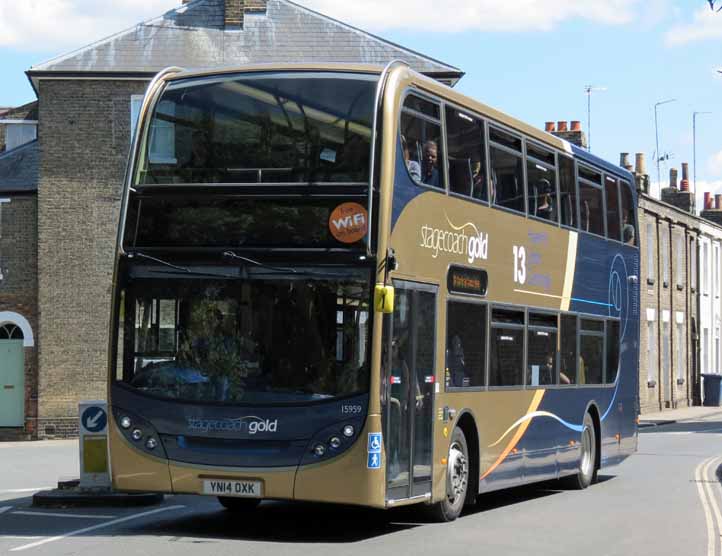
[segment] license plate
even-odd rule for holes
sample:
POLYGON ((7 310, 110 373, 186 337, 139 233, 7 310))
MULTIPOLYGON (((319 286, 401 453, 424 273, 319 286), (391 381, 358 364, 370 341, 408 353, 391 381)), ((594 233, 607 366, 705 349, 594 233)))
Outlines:
POLYGON ((263 495, 261 481, 246 481, 232 480, 210 479, 204 481, 204 494, 218 496, 246 497, 251 498, 261 498, 263 495))

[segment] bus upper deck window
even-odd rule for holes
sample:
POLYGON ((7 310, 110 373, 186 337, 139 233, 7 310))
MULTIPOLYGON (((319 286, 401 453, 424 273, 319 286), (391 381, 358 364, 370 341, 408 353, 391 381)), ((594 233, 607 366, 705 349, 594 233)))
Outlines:
POLYGON ((403 158, 410 176, 418 183, 441 189, 445 189, 445 183, 442 163, 443 159, 440 113, 440 109, 437 104, 414 95, 409 95, 405 101, 401 117, 401 146, 403 158))
POLYGON ((559 155, 559 182, 560 186, 559 201, 559 211, 562 225, 570 227, 577 227, 577 197, 575 175, 575 168, 573 159, 559 155))
POLYGON ((580 227, 583 231, 602 236, 605 236, 605 223, 603 191, 601 186, 602 182, 601 174, 591 169, 579 166, 579 193, 580 215, 580 227))
POLYGON ((636 208, 633 202, 633 197, 631 187, 629 183, 625 181, 620 181, 621 199, 622 229, 622 240, 626 245, 637 246, 636 219, 636 208))
POLYGON ((620 210, 618 188, 618 183, 616 179, 607 175, 605 179, 605 184, 607 208, 607 221, 608 237, 617 241, 621 240, 620 219, 620 210))
POLYGON ((521 139, 497 128, 490 127, 490 167, 492 194, 492 198, 496 206, 523 213, 525 212, 525 205, 524 178, 521 139))
POLYGON ((482 121, 452 107, 446 107, 446 120, 450 190, 451 192, 486 201, 488 196, 485 166, 485 154, 482 121))
POLYGON ((550 221, 556 222, 558 218, 558 204, 556 184, 556 158, 554 153, 528 142, 527 149, 528 215, 550 221))

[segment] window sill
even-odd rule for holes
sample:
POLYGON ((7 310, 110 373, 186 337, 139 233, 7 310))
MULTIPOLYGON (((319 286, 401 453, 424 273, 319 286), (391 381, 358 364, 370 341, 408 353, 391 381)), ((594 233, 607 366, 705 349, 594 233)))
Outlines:
POLYGON ((652 380, 648 380, 647 383, 648 388, 655 388, 657 384, 656 381, 652 380))

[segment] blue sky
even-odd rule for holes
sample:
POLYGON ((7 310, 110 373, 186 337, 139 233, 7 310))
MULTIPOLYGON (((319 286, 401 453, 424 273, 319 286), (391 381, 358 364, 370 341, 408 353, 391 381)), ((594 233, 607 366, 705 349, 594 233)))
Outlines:
MULTIPOLYGON (((722 126, 722 77, 715 70, 722 67, 722 14, 711 14, 706 0, 515 0, 377 0, 299 0, 303 4, 458 67, 467 73, 457 88, 463 92, 539 127, 549 120, 581 120, 587 129, 585 84, 607 87, 606 91, 594 93, 592 100, 592 151, 617 164, 620 152, 646 152, 651 176, 656 182, 654 111, 654 103, 673 97, 677 102, 660 107, 660 152, 672 154, 671 163, 692 162, 692 111, 710 111, 714 113, 698 117, 697 148, 698 190, 722 191, 722 139, 718 131, 722 126)), ((0 67, 3 77, 0 105, 18 105, 36 98, 23 72, 33 65, 159 14, 179 4, 181 0, 105 0, 102 10, 94 0, 58 0, 50 4, 42 0, 0 0, 0 67)), ((669 167, 662 165, 662 182, 666 182, 669 167)))

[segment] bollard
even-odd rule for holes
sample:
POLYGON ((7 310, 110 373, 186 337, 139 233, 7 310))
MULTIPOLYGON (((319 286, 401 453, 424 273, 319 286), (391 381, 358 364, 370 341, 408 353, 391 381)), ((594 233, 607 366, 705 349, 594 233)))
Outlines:
POLYGON ((108 422, 107 403, 103 401, 84 401, 79 403, 79 420, 80 478, 80 489, 110 489, 111 484, 108 461, 108 422))

